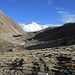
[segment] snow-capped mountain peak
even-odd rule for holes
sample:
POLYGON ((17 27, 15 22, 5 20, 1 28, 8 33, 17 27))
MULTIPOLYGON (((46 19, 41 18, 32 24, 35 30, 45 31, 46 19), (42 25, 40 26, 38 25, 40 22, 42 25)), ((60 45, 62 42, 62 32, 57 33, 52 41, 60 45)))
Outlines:
POLYGON ((36 25, 38 23, 33 22, 30 24, 36 25))
MULTIPOLYGON (((45 28, 42 25, 36 23, 38 23, 32 22, 31 24, 28 24, 26 25, 26 24, 21 24, 21 27, 24 29, 24 31, 26 31, 26 32, 36 32, 36 31, 39 31, 45 28)), ((46 27, 45 27, 46 28, 46 27)))

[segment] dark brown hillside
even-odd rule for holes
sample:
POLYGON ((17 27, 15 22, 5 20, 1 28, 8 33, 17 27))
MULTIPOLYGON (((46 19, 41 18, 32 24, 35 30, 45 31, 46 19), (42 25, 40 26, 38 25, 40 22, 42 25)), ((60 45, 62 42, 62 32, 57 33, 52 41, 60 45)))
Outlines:
POLYGON ((38 49, 42 48, 40 49, 44 48, 55 47, 61 46, 64 45, 62 46, 75 44, 75 23, 67 23, 62 26, 51 29, 43 30, 45 31, 37 33, 34 37, 30 38, 35 40, 34 41, 33 45, 31 45, 25 48, 30 49, 38 49), (37 39, 37 43, 36 41, 37 39))
POLYGON ((63 38, 70 37, 74 36, 75 32, 75 23, 66 23, 68 24, 64 24, 63 26, 52 29, 44 31, 45 32, 40 32, 40 33, 35 35, 33 38, 38 40, 41 41, 46 41, 55 40, 63 38))

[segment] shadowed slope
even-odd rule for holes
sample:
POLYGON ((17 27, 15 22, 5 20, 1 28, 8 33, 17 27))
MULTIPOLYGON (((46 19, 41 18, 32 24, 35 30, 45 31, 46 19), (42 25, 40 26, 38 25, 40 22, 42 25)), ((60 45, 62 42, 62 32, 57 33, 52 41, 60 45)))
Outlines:
POLYGON ((44 30, 44 31, 36 34, 34 37, 31 38, 34 39, 34 43, 36 39, 38 41, 38 43, 35 43, 35 45, 31 45, 31 46, 26 47, 27 49, 42 49, 42 48, 49 48, 49 47, 58 47, 58 46, 61 46, 64 45, 65 46, 65 45, 72 45, 72 44, 75 44, 75 35, 74 34, 75 34, 75 23, 66 23, 66 24, 64 24, 63 26, 57 27, 52 29, 46 29, 46 30, 44 30), (40 42, 40 43, 39 43, 40 42))

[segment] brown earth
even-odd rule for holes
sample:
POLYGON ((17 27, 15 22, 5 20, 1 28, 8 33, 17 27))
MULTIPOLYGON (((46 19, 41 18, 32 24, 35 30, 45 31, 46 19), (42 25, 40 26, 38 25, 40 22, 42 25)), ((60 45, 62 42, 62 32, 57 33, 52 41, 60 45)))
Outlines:
POLYGON ((19 24, 7 16, 0 10, 0 33, 4 34, 2 33, 13 34, 25 34, 25 33, 19 25, 19 24))
POLYGON ((18 47, 18 48, 24 45, 24 39, 27 35, 23 29, 21 28, 19 24, 6 15, 0 10, 0 53, 3 52, 5 52, 11 49, 18 47))
POLYGON ((33 75, 37 75, 36 73, 35 74, 33 73, 36 72, 39 74, 38 75, 42 75, 46 74, 46 67, 47 69, 47 73, 50 75, 60 75, 62 74, 62 75, 69 74, 69 72, 70 71, 74 73, 72 74, 75 75, 74 71, 75 70, 71 71, 71 67, 72 69, 71 65, 69 68, 70 70, 68 71, 68 67, 64 65, 67 63, 75 63, 74 60, 75 62, 75 45, 71 45, 73 46, 64 46, 60 47, 50 48, 35 50, 22 50, 22 49, 16 52, 9 52, 11 51, 4 53, 0 54, 0 75, 4 74, 5 75, 13 75, 17 73, 17 75, 33 75), (60 56, 64 57, 65 58, 67 59, 62 63, 62 67, 59 62, 61 62, 57 60, 57 57, 61 57, 60 56), (71 58, 71 60, 67 61, 68 58, 71 58), (22 63, 19 62, 22 61, 22 63), (66 61, 68 62, 65 62, 66 61), (60 67, 62 68, 59 68, 60 67), (63 72, 63 74, 62 73, 63 72))

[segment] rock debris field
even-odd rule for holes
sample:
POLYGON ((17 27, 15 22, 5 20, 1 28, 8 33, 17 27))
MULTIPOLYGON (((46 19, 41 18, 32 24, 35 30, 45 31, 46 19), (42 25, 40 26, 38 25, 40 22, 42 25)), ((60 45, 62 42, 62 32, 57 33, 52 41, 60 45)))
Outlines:
POLYGON ((72 46, 64 46, 60 47, 50 48, 35 50, 22 50, 14 52, 10 51, 9 51, 5 53, 1 53, 0 56, 0 75, 59 75, 57 74, 62 75, 75 75, 74 71, 75 73, 75 45, 70 45, 72 46), (69 65, 66 65, 67 64, 69 65))

